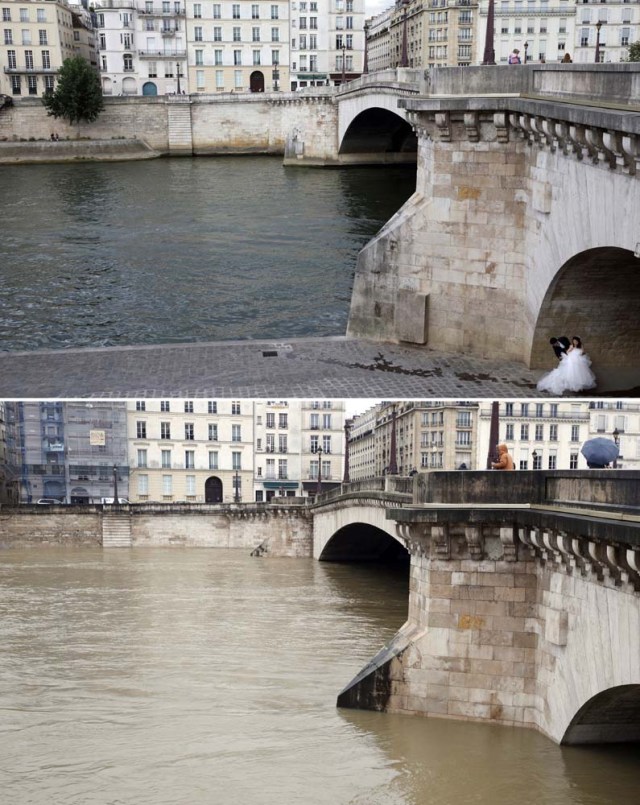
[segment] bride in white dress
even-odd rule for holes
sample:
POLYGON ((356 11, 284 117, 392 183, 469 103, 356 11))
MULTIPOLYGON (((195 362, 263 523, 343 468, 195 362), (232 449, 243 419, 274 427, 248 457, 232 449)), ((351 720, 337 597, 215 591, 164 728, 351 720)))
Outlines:
POLYGON ((561 359, 558 367, 543 376, 537 384, 537 390, 549 392, 555 395, 560 395, 567 391, 576 392, 596 387, 596 379, 594 373, 590 370, 591 361, 584 351, 580 337, 574 336, 571 340, 571 345, 561 359))

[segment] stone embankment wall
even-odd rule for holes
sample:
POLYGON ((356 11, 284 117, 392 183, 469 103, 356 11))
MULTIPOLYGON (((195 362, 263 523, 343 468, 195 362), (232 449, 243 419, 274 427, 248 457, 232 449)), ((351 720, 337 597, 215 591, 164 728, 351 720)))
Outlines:
POLYGON ((326 91, 312 95, 286 93, 251 95, 226 94, 209 96, 112 98, 105 99, 105 108, 96 121, 74 125, 49 117, 41 103, 32 99, 24 99, 0 111, 0 141, 30 140, 49 141, 53 131, 62 139, 102 141, 136 138, 163 155, 178 154, 214 155, 258 153, 284 155, 288 138, 296 137, 297 153, 292 160, 313 164, 334 164, 337 152, 337 106, 332 95, 326 91), (179 111, 182 129, 178 132, 172 128, 171 119, 179 111))
POLYGON ((94 507, 66 507, 53 512, 46 506, 37 506, 18 509, 0 508, 0 547, 7 548, 34 547, 56 545, 81 546, 100 546, 102 542, 101 512, 94 507))
MULTIPOLYGON (((307 507, 276 505, 267 507, 247 506, 188 506, 146 505, 142 506, 121 507, 121 511, 130 511, 131 543, 133 547, 200 547, 241 549, 250 552, 256 550, 258 555, 299 557, 312 555, 312 523, 307 507)), ((0 510, 0 547, 16 547, 50 545, 100 546, 102 542, 102 526, 103 512, 101 506, 22 506, 17 508, 4 508, 0 510)))
POLYGON ((100 161, 123 161, 155 158, 160 156, 159 152, 153 150, 140 140, 124 139, 115 139, 111 140, 75 140, 23 142, 0 142, 0 164, 51 162, 100 161))

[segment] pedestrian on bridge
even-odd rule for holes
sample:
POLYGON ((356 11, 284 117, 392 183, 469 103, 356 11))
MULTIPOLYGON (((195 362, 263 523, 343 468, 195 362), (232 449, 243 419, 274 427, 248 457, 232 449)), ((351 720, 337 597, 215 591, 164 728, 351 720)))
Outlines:
POLYGON ((499 456, 498 461, 491 464, 492 468, 498 470, 514 470, 515 467, 513 459, 509 453, 506 444, 498 444, 498 452, 499 456))

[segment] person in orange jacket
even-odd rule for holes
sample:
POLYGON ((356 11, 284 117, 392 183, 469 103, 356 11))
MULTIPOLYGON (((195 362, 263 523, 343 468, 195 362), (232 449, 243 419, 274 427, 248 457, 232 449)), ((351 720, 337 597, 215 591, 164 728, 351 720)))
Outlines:
POLYGON ((498 444, 498 450, 499 458, 497 462, 492 462, 492 468, 498 470, 514 470, 515 468, 514 462, 508 451, 506 444, 498 444))

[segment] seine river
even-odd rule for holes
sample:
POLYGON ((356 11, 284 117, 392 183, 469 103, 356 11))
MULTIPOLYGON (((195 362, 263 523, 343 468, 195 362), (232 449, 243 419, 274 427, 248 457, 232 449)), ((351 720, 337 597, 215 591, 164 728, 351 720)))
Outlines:
POLYGON ((563 749, 532 731, 336 709, 336 694, 403 622, 407 604, 407 578, 371 567, 320 564, 311 560, 253 559, 236 550, 3 550, 0 566, 0 791, 6 805, 211 805, 228 802, 246 805, 445 805, 535 803, 539 805, 637 804, 639 748, 563 749))
POLYGON ((283 167, 281 158, 259 157, 178 158, 122 163, 2 166, 0 186, 0 272, 0 349, 27 349, 140 344, 273 337, 281 338, 345 334, 356 254, 415 190, 415 168, 389 167, 330 170, 283 167))

